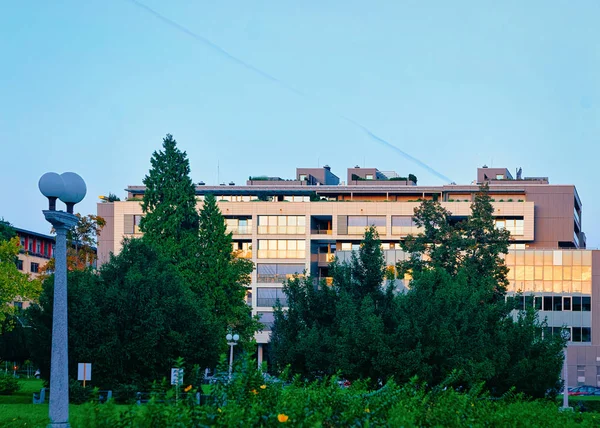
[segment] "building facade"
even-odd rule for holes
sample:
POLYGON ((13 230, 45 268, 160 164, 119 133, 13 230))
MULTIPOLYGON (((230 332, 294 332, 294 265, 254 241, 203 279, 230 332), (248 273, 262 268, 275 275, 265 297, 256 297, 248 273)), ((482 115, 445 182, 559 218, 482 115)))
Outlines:
MULTIPOLYGON (((23 229, 13 227, 20 241, 20 251, 16 262, 18 270, 24 273, 29 274, 34 278, 39 276, 41 270, 48 261, 54 256, 55 237, 23 229)), ((13 304, 18 307, 25 308, 29 305, 29 301, 24 300, 22 301, 15 301, 13 304)))
MULTIPOLYGON (((265 330, 256 334, 259 361, 264 347, 268 342, 273 318, 272 307, 278 299, 285 305, 282 283, 296 273, 308 272, 325 282, 329 281, 329 263, 335 255, 342 256, 359 247, 366 226, 376 225, 389 265, 405 256, 398 245, 407 235, 418 232, 411 216, 422 200, 437 200, 457 219, 469 217, 471 203, 481 184, 488 183, 497 227, 510 230, 512 242, 505 262, 509 268, 509 296, 522 292, 521 305, 532 305, 540 310, 540 318, 547 318, 547 333, 557 332, 565 325, 571 332, 568 362, 570 384, 591 384, 600 386, 600 252, 587 250, 585 235, 582 230, 582 205, 574 185, 551 185, 547 177, 522 177, 519 169, 515 177, 505 168, 478 168, 476 180, 467 185, 417 186, 415 176, 402 177, 395 173, 371 168, 348 168, 346 182, 341 181, 327 166, 321 168, 298 168, 294 179, 286 180, 276 177, 250 177, 245 185, 196 186, 199 209, 206 194, 214 194, 233 237, 234 252, 256 263, 248 298, 255 314, 260 314, 265 330)), ((143 215, 140 204, 144 191, 144 186, 129 186, 127 201, 98 203, 98 214, 107 221, 98 242, 98 261, 100 265, 108 260, 111 253, 119 253, 124 237, 140 236, 139 222, 143 215)))

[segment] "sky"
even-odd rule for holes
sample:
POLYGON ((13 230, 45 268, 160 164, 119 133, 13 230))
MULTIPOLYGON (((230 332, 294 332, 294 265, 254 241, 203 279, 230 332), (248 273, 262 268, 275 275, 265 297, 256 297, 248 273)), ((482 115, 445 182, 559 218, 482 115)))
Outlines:
POLYGON ((87 198, 75 208, 83 214, 95 214, 99 196, 112 192, 124 199, 127 185, 140 185, 165 134, 171 133, 189 156, 194 182, 243 184, 250 174, 294 178, 296 168, 328 165, 343 181, 347 168, 356 165, 416 174, 421 184, 471 183, 481 165, 523 169, 523 176, 549 176, 551 184, 575 184, 583 204, 583 227, 589 247, 600 247, 600 205, 593 176, 600 157, 600 2, 595 0, 563 1, 345 1, 308 0, 236 1, 127 0, 55 1, 25 0, 0 4, 0 216, 21 228, 48 234, 50 227, 41 214, 48 204, 36 186, 44 172, 77 171, 88 184, 87 198), (365 130, 416 159, 419 164, 370 136, 365 130))

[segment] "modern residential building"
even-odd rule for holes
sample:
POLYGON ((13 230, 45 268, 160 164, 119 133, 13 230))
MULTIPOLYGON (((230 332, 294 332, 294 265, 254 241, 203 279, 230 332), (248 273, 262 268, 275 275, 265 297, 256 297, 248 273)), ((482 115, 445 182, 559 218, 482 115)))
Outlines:
MULTIPOLYGON (((266 330, 257 334, 259 361, 268 342, 273 316, 272 307, 278 297, 285 304, 282 282, 296 273, 308 272, 328 282, 328 264, 336 254, 342 258, 358 247, 366 226, 376 225, 386 256, 386 262, 391 265, 406 256, 399 248, 399 242, 409 234, 418 232, 412 218, 415 209, 423 199, 437 200, 458 219, 470 215, 470 204, 482 183, 488 183, 495 212, 496 226, 511 231, 512 244, 505 261, 509 267, 509 294, 525 293, 520 304, 536 306, 548 323, 547 334, 567 325, 571 332, 568 362, 570 384, 600 384, 600 251, 587 250, 585 235, 582 230, 582 205, 574 185, 550 185, 548 177, 522 177, 520 169, 514 177, 506 168, 478 168, 476 181, 464 185, 452 184, 440 186, 416 185, 417 179, 414 175, 400 176, 393 172, 357 167, 347 169, 347 182, 343 182, 326 166, 322 168, 298 168, 294 179, 286 180, 276 177, 250 177, 245 185, 207 186, 200 182, 196 189, 199 209, 206 194, 213 193, 233 235, 234 250, 255 263, 249 300, 254 312, 261 315, 266 330)), ((107 262, 110 253, 119 253, 124 236, 140 236, 139 222, 143 215, 140 204, 144 186, 129 186, 127 201, 98 203, 98 215, 107 220, 98 244, 98 263, 107 262)))

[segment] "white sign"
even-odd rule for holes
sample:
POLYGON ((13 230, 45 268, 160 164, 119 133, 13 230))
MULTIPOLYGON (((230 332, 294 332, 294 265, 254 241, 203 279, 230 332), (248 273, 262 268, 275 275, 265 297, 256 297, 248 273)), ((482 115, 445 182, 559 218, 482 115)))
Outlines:
POLYGON ((172 368, 171 371, 171 385, 182 385, 183 383, 183 368, 172 368))
POLYGON ((92 369, 91 367, 91 363, 78 363, 78 380, 81 381, 90 381, 91 379, 91 373, 92 369))

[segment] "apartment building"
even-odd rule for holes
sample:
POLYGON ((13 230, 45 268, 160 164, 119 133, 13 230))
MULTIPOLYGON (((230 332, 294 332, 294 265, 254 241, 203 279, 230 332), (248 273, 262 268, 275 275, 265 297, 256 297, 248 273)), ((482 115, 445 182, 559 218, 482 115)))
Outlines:
MULTIPOLYGON (((262 176, 249 177, 245 185, 207 186, 200 182, 196 189, 199 209, 206 194, 214 194, 233 237, 233 245, 239 256, 251 259, 255 264, 249 298, 254 313, 261 314, 265 330, 257 334, 259 361, 268 342, 273 318, 272 306, 278 298, 285 305, 282 283, 294 274, 306 271, 319 278, 329 282, 328 265, 335 255, 344 258, 360 244, 365 228, 370 225, 376 226, 386 255, 386 262, 391 265, 406 256, 399 248, 399 244, 409 233, 418 233, 412 218, 415 209, 423 199, 438 201, 458 219, 470 215, 470 204, 482 183, 488 183, 497 227, 510 230, 512 242, 506 262, 509 267, 509 295, 524 292, 519 304, 535 306, 549 323, 546 333, 558 332, 565 325, 571 332, 568 363, 570 384, 600 384, 600 252, 587 250, 585 235, 582 230, 582 205, 574 185, 551 185, 547 177, 523 177, 520 169, 514 176, 505 168, 478 168, 476 179, 468 185, 451 184, 440 186, 417 185, 417 178, 411 174, 404 177, 393 172, 361 167, 348 168, 346 181, 342 181, 326 166, 321 168, 298 168, 293 179, 262 176)), ((98 264, 106 263, 111 253, 119 253, 125 236, 140 236, 139 222, 143 215, 140 204, 144 186, 129 186, 127 201, 98 203, 98 213, 107 223, 98 242, 98 264)))
MULTIPOLYGON (((55 237, 19 228, 13 227, 20 241, 20 251, 16 262, 18 268, 21 272, 29 274, 33 277, 37 277, 40 271, 47 262, 52 258, 54 253, 55 237)), ((16 301, 12 303, 19 308, 25 308, 29 305, 30 301, 16 301)))

